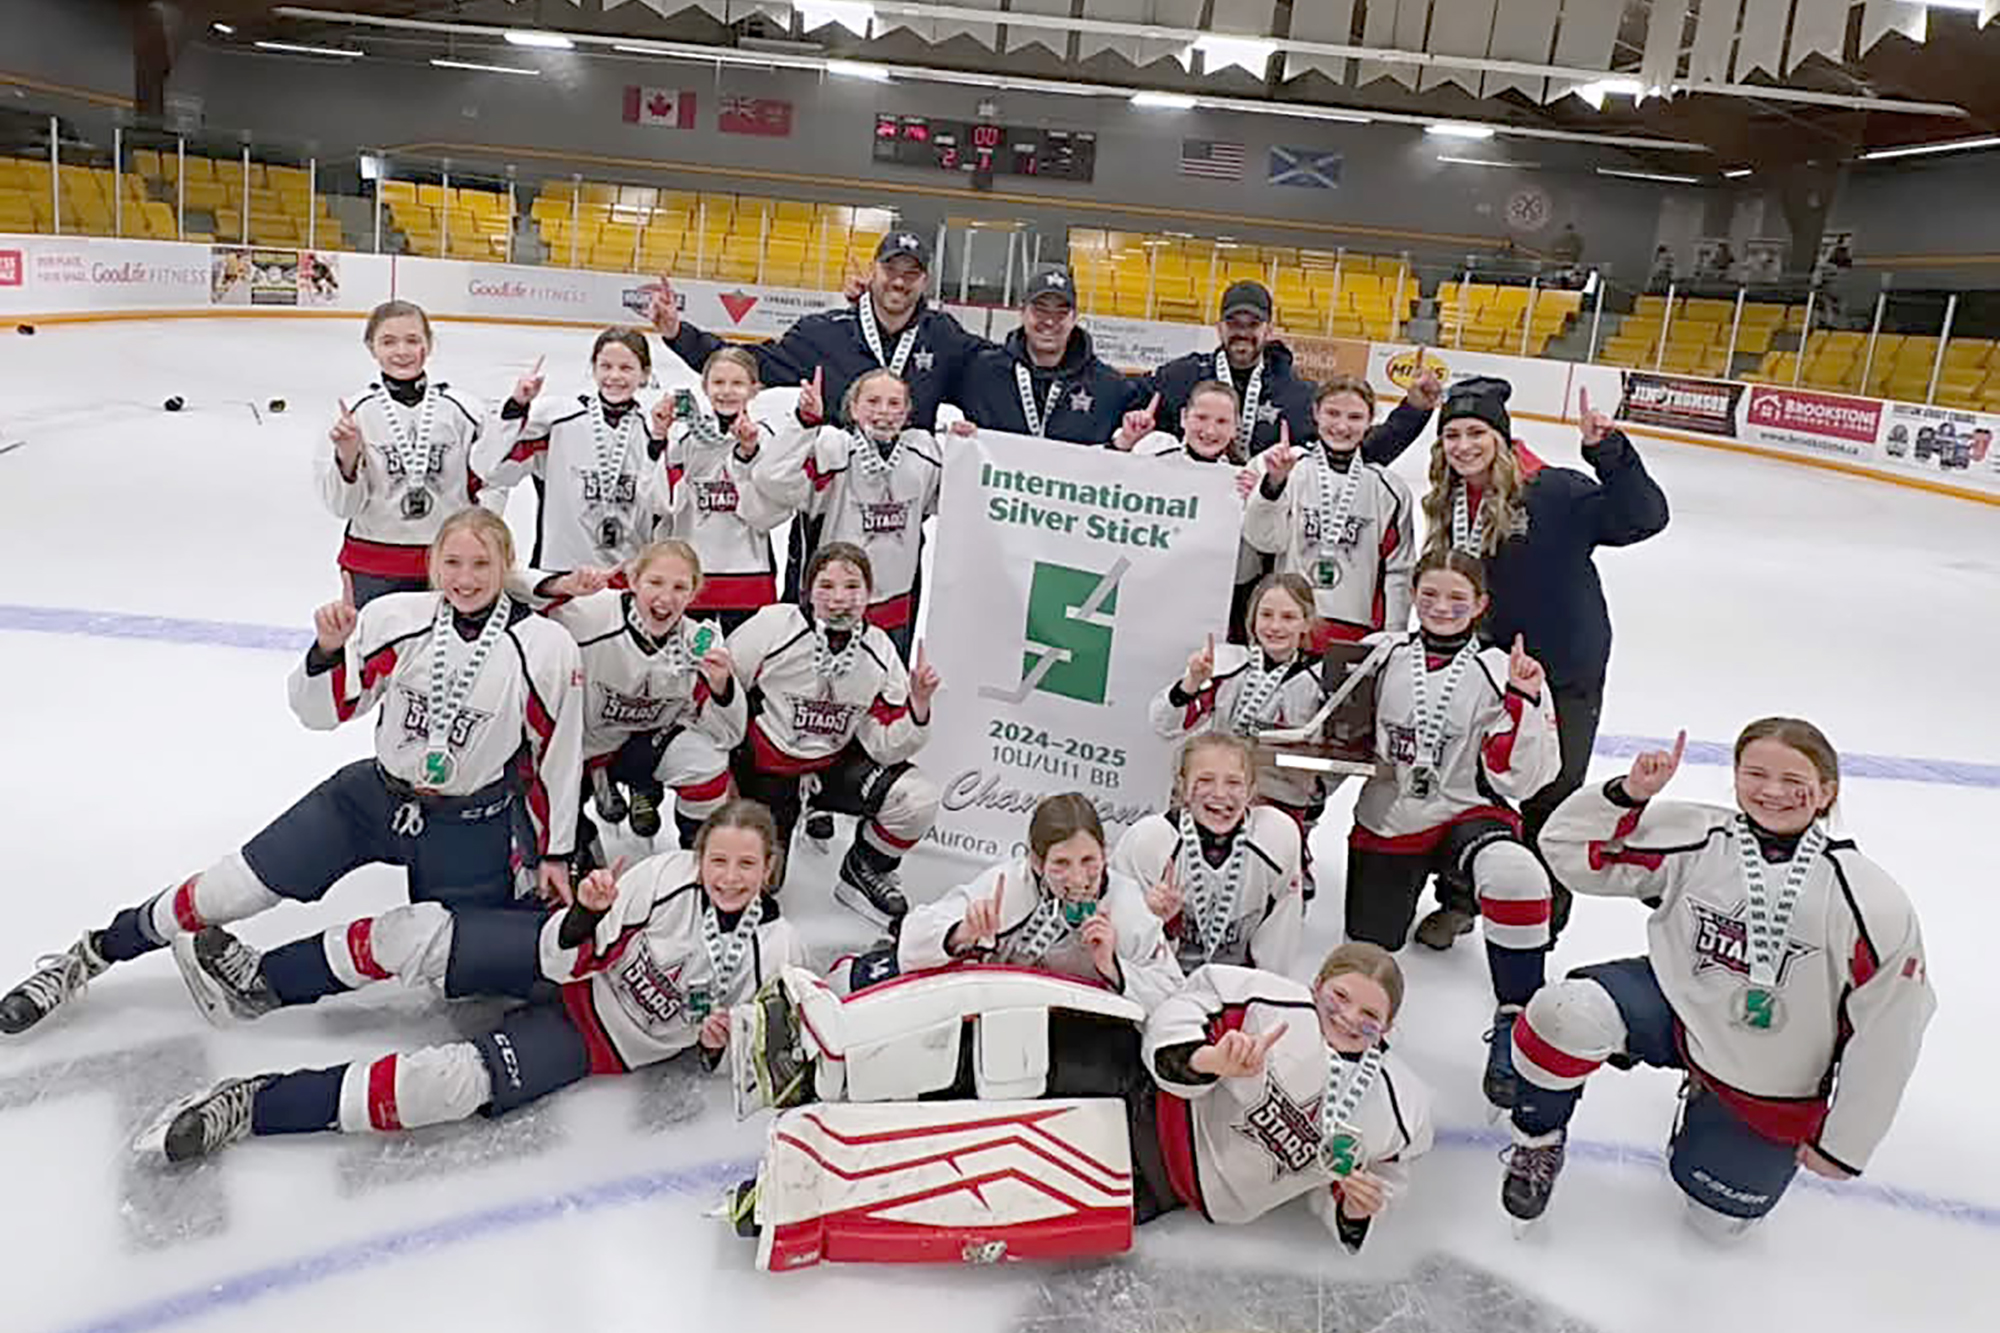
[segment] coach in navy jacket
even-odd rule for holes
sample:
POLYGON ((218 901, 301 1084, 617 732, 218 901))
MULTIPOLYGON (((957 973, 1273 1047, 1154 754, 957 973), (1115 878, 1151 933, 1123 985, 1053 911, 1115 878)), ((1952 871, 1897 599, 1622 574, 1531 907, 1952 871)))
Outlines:
POLYGON ((955 401, 969 420, 982 427, 1082 444, 1108 445, 1137 396, 1137 383, 1097 358, 1089 333, 1077 324, 1075 285, 1068 269, 1053 264, 1037 270, 1030 279, 1021 313, 1023 325, 1008 334, 1003 345, 986 344, 967 366, 955 401))

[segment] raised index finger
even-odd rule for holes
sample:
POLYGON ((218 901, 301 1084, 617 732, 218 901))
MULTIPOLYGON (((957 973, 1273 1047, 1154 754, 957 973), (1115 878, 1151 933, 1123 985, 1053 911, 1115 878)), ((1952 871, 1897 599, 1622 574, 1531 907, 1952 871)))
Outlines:
POLYGON ((1591 416, 1592 410, 1588 388, 1584 385, 1579 385, 1578 397, 1580 417, 1587 419, 1591 416))
POLYGON ((1147 416, 1156 416, 1161 404, 1161 394, 1156 391, 1152 396, 1146 410, 1147 416))
POLYGON ((1278 1026, 1259 1035, 1255 1040, 1255 1048, 1260 1055, 1269 1051, 1270 1048, 1288 1032, 1289 1022, 1281 1022, 1278 1026))
POLYGON ((1687 731, 1683 728, 1678 732, 1671 756, 1672 761, 1677 767, 1683 756, 1687 741, 1687 731))

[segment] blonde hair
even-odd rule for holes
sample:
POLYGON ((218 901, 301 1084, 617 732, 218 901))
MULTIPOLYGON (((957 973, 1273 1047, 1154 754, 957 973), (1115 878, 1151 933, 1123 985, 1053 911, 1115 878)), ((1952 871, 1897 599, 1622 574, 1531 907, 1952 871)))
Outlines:
POLYGON ((504 570, 511 570, 515 566, 516 558, 512 532, 502 518, 485 508, 474 506, 456 511, 445 520, 430 546, 427 561, 427 576, 431 586, 436 587, 436 568, 445 542, 458 532, 470 532, 497 557, 504 570))
MULTIPOLYGON (((1503 438, 1494 455, 1480 507, 1484 528, 1479 556, 1490 559, 1507 539, 1528 531, 1528 517, 1523 497, 1524 485, 1518 457, 1510 442, 1503 438)), ((1450 547, 1453 539, 1451 518, 1453 486, 1463 484, 1449 466, 1440 435, 1432 450, 1429 472, 1430 486, 1421 503, 1426 522, 1426 551, 1450 547)))
POLYGON ((855 404, 868 383, 879 378, 889 378, 904 390, 906 405, 905 409, 906 419, 913 406, 913 397, 908 382, 895 372, 883 367, 876 367, 856 377, 849 385, 843 397, 841 410, 843 419, 849 422, 853 421, 855 404))
POLYGON ((693 575, 694 590, 698 592, 703 585, 704 575, 698 554, 688 542, 678 539, 663 539, 651 542, 634 555, 626 566, 628 581, 635 584, 647 568, 662 559, 672 558, 682 561, 693 575))
POLYGON ((1383 988, 1389 999, 1389 1022, 1393 1023, 1402 1005, 1405 992, 1404 978, 1396 959, 1379 945, 1366 942, 1350 942, 1337 947, 1328 954, 1315 976, 1312 987, 1315 993, 1329 981, 1343 975, 1359 975, 1375 982, 1383 988))
POLYGON ((718 364, 733 364, 744 370, 753 388, 761 385, 761 371, 755 355, 745 347, 731 345, 720 348, 707 359, 702 368, 702 377, 704 385, 709 375, 718 364))
POLYGON ((1174 786, 1176 803, 1184 797, 1189 771, 1198 756, 1213 751, 1227 752, 1237 759, 1249 780, 1251 797, 1254 801, 1257 788, 1257 767, 1255 747, 1246 739, 1226 732, 1210 731, 1194 736, 1184 743, 1179 752, 1174 786))
POLYGON ((371 310, 364 327, 364 343, 371 346, 377 333, 383 324, 392 319, 403 318, 415 318, 422 328, 425 345, 430 348, 434 341, 432 326, 427 314, 422 307, 412 302, 396 299, 379 304, 371 310))

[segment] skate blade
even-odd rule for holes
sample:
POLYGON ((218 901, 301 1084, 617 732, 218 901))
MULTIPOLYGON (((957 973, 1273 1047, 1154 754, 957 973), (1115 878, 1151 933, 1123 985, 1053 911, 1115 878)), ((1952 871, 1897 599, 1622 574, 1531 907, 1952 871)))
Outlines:
POLYGON ((195 953, 194 934, 184 933, 176 936, 170 947, 175 961, 194 1004, 211 1026, 222 1029, 234 1026, 236 1016, 229 1006, 227 998, 202 969, 195 953))
POLYGON ((1510 1218, 1513 1238, 1518 1242, 1530 1241, 1540 1235, 1545 1223, 1545 1218, 1524 1219, 1510 1218))
POLYGON ((1488 1102, 1486 1110, 1486 1122, 1489 1127, 1498 1125, 1504 1119, 1510 1115, 1511 1108, 1501 1107, 1488 1102))
POLYGON ((209 1094, 203 1092, 186 1096, 173 1103, 135 1135, 129 1145, 129 1150, 135 1155, 147 1160, 152 1165, 168 1167, 176 1165, 167 1157, 165 1143, 167 1133, 173 1122, 184 1112, 209 1094))
POLYGON ((880 929, 886 930, 892 919, 888 914, 877 907, 859 889, 838 878, 833 886, 832 895, 835 901, 880 929))

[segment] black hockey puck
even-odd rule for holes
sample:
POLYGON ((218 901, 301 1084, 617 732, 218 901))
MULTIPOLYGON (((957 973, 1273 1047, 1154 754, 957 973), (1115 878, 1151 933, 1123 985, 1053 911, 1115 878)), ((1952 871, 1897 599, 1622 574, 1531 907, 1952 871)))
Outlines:
POLYGON ((17 324, 16 330, 18 334, 26 336, 31 336, 37 333, 36 326, 26 323, 17 324))
POLYGON ((172 412, 179 412, 184 408, 185 403, 183 398, 177 395, 166 399, 163 404, 164 411, 172 412))
POLYGON ((281 398, 273 398, 268 401, 267 406, 267 410, 275 414, 282 413, 286 410, 287 405, 285 400, 281 398))

